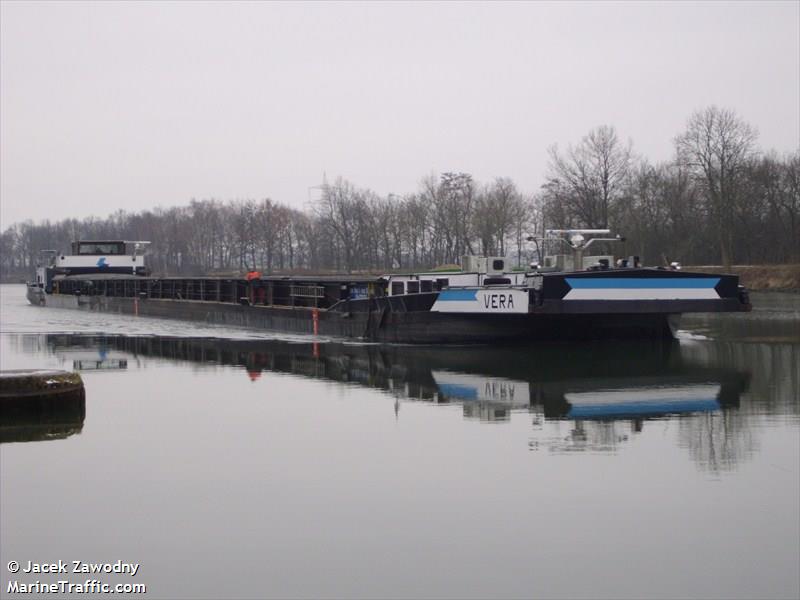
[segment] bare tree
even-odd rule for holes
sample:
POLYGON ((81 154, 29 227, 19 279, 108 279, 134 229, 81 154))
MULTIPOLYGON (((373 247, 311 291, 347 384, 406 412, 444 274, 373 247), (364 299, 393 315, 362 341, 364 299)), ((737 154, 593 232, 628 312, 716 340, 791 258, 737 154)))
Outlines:
MULTIPOLYGON (((727 263, 734 259, 733 239, 737 239, 736 256, 747 261, 779 262, 800 261, 800 151, 782 156, 775 153, 757 154, 754 149, 755 131, 730 112, 711 107, 692 116, 685 132, 677 138, 678 160, 654 166, 631 157, 630 145, 621 144, 612 128, 597 128, 562 156, 553 148, 547 182, 533 198, 524 197, 509 178, 499 178, 483 186, 464 173, 430 174, 414 195, 384 197, 339 179, 334 186, 324 185, 322 198, 308 211, 300 211, 271 200, 194 200, 188 205, 131 213, 120 211, 109 216, 13 224, 0 235, 0 276, 5 281, 27 278, 42 248, 67 249, 75 239, 145 239, 154 242, 148 248, 148 263, 158 275, 241 272, 253 268, 267 271, 290 269, 331 270, 425 268, 457 261, 462 254, 477 250, 490 255, 516 254, 520 264, 534 248, 526 246, 524 238, 547 227, 612 227, 629 239, 618 251, 639 253, 655 263, 673 259, 689 264, 707 264, 720 254, 727 263)), ((544 248, 545 253, 562 252, 562 247, 544 248)))
POLYGON ((712 106, 693 113, 688 122, 685 131, 675 139, 678 162, 690 169, 704 190, 719 247, 721 261, 725 267, 730 267, 733 257, 733 236, 737 197, 744 168, 753 153, 757 134, 756 130, 736 115, 733 111, 712 106))
POLYGON ((477 196, 473 215, 473 225, 472 230, 480 241, 482 252, 487 255, 506 255, 506 245, 507 239, 513 228, 515 219, 518 214, 518 207, 522 200, 514 182, 508 178, 496 178, 493 183, 487 186, 477 196))
POLYGON ((430 256, 431 247, 428 242, 429 238, 431 205, 425 199, 424 194, 414 194, 404 199, 399 216, 400 224, 403 234, 403 242, 405 246, 405 251, 410 260, 410 266, 417 267, 426 263, 431 267, 435 261, 430 256))
POLYGON ((472 226, 472 214, 475 204, 476 190, 472 176, 466 173, 445 172, 441 175, 438 198, 439 203, 438 208, 439 223, 449 222, 448 230, 451 234, 450 243, 445 261, 454 261, 466 253, 473 254, 472 239, 473 235, 472 226))
POLYGON ((608 227, 614 202, 618 199, 629 172, 631 159, 631 143, 621 144, 614 128, 607 126, 599 126, 588 133, 577 147, 569 147, 564 155, 560 154, 556 146, 550 147, 550 161, 547 178, 550 189, 558 191, 557 199, 565 204, 565 208, 576 225, 592 228, 603 228, 608 227))
POLYGON ((358 249, 363 242, 359 235, 363 226, 363 213, 366 209, 366 203, 362 194, 350 183, 339 178, 334 185, 324 184, 321 197, 314 207, 316 215, 326 223, 343 252, 342 261, 344 269, 350 272, 354 268, 358 249))
POLYGON ((783 171, 784 191, 782 197, 781 206, 787 216, 789 229, 789 235, 788 240, 792 247, 790 257, 794 262, 800 262, 800 149, 792 155, 786 158, 783 171))

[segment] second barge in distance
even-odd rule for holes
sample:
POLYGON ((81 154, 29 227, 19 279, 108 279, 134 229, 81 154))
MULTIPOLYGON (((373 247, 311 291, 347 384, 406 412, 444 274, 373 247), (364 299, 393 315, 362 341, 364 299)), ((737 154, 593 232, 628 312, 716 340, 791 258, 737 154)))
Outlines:
POLYGON ((573 254, 545 258, 545 266, 533 265, 525 272, 509 269, 505 258, 464 257, 461 271, 375 276, 249 276, 245 278, 183 277, 152 277, 146 268, 141 250, 145 242, 75 241, 72 255, 52 254, 48 264, 37 268, 36 281, 28 284, 28 300, 35 305, 188 320, 273 331, 349 338, 388 343, 478 343, 506 341, 648 338, 671 338, 681 313, 750 311, 748 294, 735 275, 688 272, 673 268, 643 268, 636 257, 614 262, 614 256, 583 257, 591 242, 607 238, 584 239, 584 235, 608 234, 607 230, 548 231, 550 235, 566 234, 573 254))

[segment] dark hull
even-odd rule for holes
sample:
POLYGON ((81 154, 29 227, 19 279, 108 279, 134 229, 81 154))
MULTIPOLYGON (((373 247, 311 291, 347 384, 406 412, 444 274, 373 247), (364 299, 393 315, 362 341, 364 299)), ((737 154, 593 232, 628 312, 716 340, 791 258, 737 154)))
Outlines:
POLYGON ((567 314, 466 314, 419 311, 397 312, 381 309, 346 312, 318 310, 298 307, 254 306, 208 301, 127 298, 100 296, 77 296, 62 294, 52 294, 45 297, 46 306, 175 319, 248 328, 300 334, 314 334, 316 313, 316 333, 321 336, 351 338, 388 343, 419 344, 446 343, 450 344, 527 341, 536 340, 636 339, 669 338, 677 316, 663 313, 567 314))

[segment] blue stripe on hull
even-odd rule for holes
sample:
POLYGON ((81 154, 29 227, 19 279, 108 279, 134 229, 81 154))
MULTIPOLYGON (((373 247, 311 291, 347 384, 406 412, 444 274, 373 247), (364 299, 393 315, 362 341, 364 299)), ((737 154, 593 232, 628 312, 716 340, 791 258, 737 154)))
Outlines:
POLYGON ((720 278, 613 278, 609 277, 597 278, 573 278, 567 277, 566 281, 569 286, 574 289, 703 289, 714 288, 719 282, 720 278))
POLYGON ((439 389, 444 395, 455 398, 465 400, 478 400, 478 390, 473 386, 458 384, 450 384, 440 383, 438 385, 439 389))
POLYGON ((437 301, 475 301, 476 299, 477 290, 445 290, 439 293, 437 301))
POLYGON ((605 405, 580 405, 571 407, 567 414, 567 418, 599 418, 641 415, 671 414, 691 412, 708 412, 721 409, 718 401, 714 399, 697 399, 683 401, 678 403, 672 402, 642 402, 605 405))

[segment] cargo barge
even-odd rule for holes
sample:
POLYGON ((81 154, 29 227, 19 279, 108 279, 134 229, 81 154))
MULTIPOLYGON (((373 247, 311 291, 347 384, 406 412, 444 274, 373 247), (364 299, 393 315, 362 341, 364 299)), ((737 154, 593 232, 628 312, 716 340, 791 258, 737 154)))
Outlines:
POLYGON ((507 341, 646 338, 671 338, 681 313, 750 311, 748 294, 735 275, 685 272, 675 265, 670 268, 644 268, 636 257, 615 261, 613 256, 584 257, 590 243, 606 238, 585 239, 584 235, 604 234, 605 230, 571 230, 566 232, 573 254, 545 258, 545 265, 533 264, 525 270, 511 269, 504 257, 464 257, 460 271, 374 276, 282 276, 251 273, 241 278, 197 277, 153 277, 145 266, 142 251, 147 242, 99 241, 74 242, 72 255, 51 254, 48 264, 38 267, 35 281, 28 284, 27 297, 33 305, 189 320, 249 328, 392 343, 474 343, 507 341))

